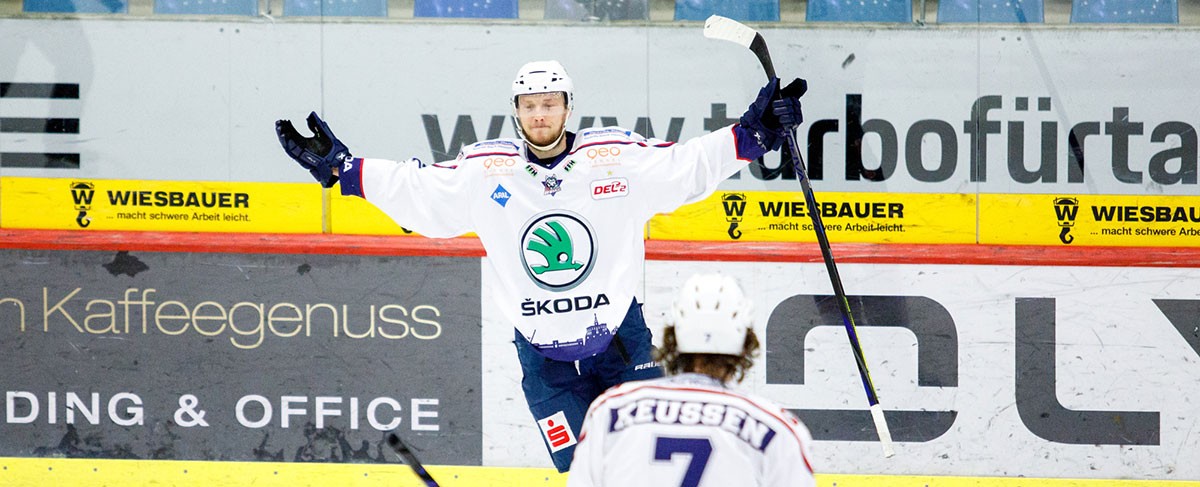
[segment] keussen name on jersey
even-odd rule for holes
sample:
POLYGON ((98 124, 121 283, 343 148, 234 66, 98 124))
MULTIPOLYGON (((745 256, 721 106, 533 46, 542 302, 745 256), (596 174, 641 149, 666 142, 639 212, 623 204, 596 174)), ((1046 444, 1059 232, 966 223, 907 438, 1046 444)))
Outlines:
POLYGON ((717 426, 733 434, 753 447, 761 451, 765 450, 777 433, 769 426, 756 420, 744 410, 730 405, 716 403, 652 398, 639 400, 610 411, 611 417, 609 432, 617 432, 631 426, 650 423, 683 425, 688 426, 717 426))

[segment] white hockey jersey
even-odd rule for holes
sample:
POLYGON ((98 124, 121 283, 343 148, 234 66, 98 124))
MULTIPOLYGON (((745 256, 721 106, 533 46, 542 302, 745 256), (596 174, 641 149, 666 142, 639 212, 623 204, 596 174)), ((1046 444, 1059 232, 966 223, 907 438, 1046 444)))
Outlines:
POLYGON ((396 162, 377 159, 354 159, 341 169, 343 193, 361 195, 402 226, 429 237, 452 237, 472 232, 478 235, 502 284, 494 293, 503 314, 542 354, 555 360, 572 361, 594 355, 607 347, 640 288, 643 273, 645 224, 654 214, 672 211, 684 204, 706 198, 722 181, 750 162, 737 156, 738 127, 732 126, 678 144, 648 139, 620 128, 585 129, 577 133, 567 155, 550 169, 530 162, 520 139, 496 139, 464 147, 456 160, 422 168, 418 161, 396 162))
POLYGON ((730 487, 814 487, 816 483, 810 460, 812 439, 809 431, 795 416, 768 400, 729 389, 707 375, 682 374, 665 378, 625 383, 611 388, 593 402, 586 416, 566 485, 570 487, 730 487))

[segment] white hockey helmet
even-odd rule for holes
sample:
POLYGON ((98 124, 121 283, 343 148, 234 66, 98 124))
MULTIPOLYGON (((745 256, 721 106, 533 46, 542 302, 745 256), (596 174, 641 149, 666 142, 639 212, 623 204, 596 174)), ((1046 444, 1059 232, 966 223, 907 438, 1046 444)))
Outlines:
POLYGON ((567 111, 573 110, 573 99, 574 87, 573 82, 562 65, 558 61, 550 60, 548 61, 536 61, 527 63, 520 68, 512 84, 512 96, 510 102, 515 110, 518 95, 559 92, 564 92, 567 111))
POLYGON ((733 355, 741 355, 747 334, 752 326, 753 306, 736 281, 731 277, 719 274, 702 274, 693 276, 684 284, 671 308, 672 317, 678 353, 703 353, 733 355))
POLYGON ((510 98, 510 104, 513 110, 513 117, 518 135, 533 147, 540 150, 547 150, 555 145, 565 136, 566 128, 564 123, 563 131, 554 142, 546 146, 538 146, 529 141, 522 128, 517 112, 517 100, 520 95, 560 92, 564 93, 568 118, 573 108, 574 84, 564 68, 558 61, 551 60, 547 61, 536 61, 527 63, 520 68, 512 84, 512 94, 510 98))

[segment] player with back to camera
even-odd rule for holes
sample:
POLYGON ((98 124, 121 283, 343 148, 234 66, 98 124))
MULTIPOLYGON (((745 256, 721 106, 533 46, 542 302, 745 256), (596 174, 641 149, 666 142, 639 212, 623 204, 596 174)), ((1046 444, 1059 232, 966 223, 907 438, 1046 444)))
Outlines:
POLYGON ((788 486, 811 487, 816 485, 810 461, 811 434, 794 415, 769 400, 731 389, 730 382, 741 382, 760 346, 753 329, 753 306, 733 278, 717 274, 692 276, 682 287, 673 305, 658 356, 669 377, 621 384, 600 395, 588 410, 566 487, 710 486, 765 487, 788 486))
POLYGON ((415 159, 402 162, 354 157, 314 112, 306 119, 314 136, 302 137, 289 120, 276 121, 276 133, 284 149, 326 188, 340 181, 341 194, 363 197, 400 225, 428 237, 449 238, 474 231, 487 251, 487 270, 499 283, 493 289, 494 303, 515 330, 514 342, 523 373, 522 390, 557 470, 567 471, 583 417, 593 399, 610 386, 628 381, 661 377, 638 299, 644 261, 643 227, 650 217, 708 197, 719 183, 768 151, 780 149, 787 130, 801 122, 800 98, 807 86, 799 79, 781 89, 777 78, 766 85, 738 123, 678 144, 647 138, 622 128, 585 128, 573 133, 565 128, 574 106, 575 83, 556 60, 525 63, 518 72, 509 99, 518 138, 488 140, 463 147, 456 160, 426 165, 415 159))

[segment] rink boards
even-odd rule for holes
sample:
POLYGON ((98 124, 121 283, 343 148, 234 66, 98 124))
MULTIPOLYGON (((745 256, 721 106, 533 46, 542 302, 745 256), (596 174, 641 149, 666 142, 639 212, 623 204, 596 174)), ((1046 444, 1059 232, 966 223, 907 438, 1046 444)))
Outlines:
MULTIPOLYGON (((1200 196, 1074 193, 1032 194, 864 192, 819 192, 817 207, 830 241, 899 244, 970 244, 1088 246, 1200 247, 1200 196)), ((18 177, 0 177, 0 228, 24 229, 278 233, 326 233, 352 235, 412 235, 361 198, 341 196, 339 190, 324 190, 312 183, 126 180, 18 177)), ((653 240, 781 242, 816 242, 804 195, 791 186, 786 190, 760 191, 720 190, 700 201, 654 217, 647 226, 646 237, 653 240)))
MULTIPOLYGON (((473 239, 436 240, 370 236, 7 231, 2 252, 6 286, 0 298, 0 332, 11 374, 5 374, 1 454, 13 481, 52 475, 126 475, 131 462, 183 483, 201 475, 259 476, 266 483, 292 474, 314 479, 402 480, 407 473, 381 444, 383 428, 398 427, 434 472, 475 486, 520 475, 557 485, 519 390, 519 371, 510 346, 511 334, 487 297, 495 278, 480 268, 482 250, 473 239), (327 462, 319 474, 288 470, 315 468, 295 462, 327 462)), ((897 445, 897 457, 884 460, 869 425, 864 428, 865 401, 841 325, 829 305, 827 276, 815 245, 650 241, 644 293, 648 325, 660 330, 671 292, 691 273, 718 271, 738 277, 753 298, 765 352, 743 385, 794 410, 812 429, 823 485, 1002 485, 992 478, 1022 478, 1020 485, 1128 485, 1200 480, 1193 453, 1200 445, 1194 426, 1200 296, 1200 257, 1188 249, 988 246, 837 244, 834 251, 858 321, 859 335, 897 445)))
MULTIPOLYGON (((703 38, 700 23, 643 25, 530 23, 321 21, 317 19, 271 18, 202 20, 90 17, 79 19, 0 19, 1 83, 11 83, 1 116, 15 121, 0 137, 0 168, 7 176, 123 180, 305 182, 310 176, 281 153, 273 128, 276 119, 300 120, 315 109, 356 156, 404 160, 414 156, 427 163, 453 159, 463 145, 496 137, 515 137, 508 100, 513 75, 531 56, 562 61, 575 81, 576 97, 568 129, 615 125, 663 140, 683 141, 735 123, 763 84, 763 73, 754 56, 739 46, 703 38)), ((809 79, 798 140, 817 191, 878 193, 1196 196, 1199 185, 1195 110, 1200 96, 1190 85, 1200 74, 1200 64, 1184 63, 1200 40, 1200 30, 1188 27, 945 25, 768 25, 762 30, 780 76, 809 79)), ((773 152, 721 186, 726 191, 794 191, 797 183, 788 156, 773 152)), ((620 164, 620 154, 577 153, 580 163, 620 164)))
MULTIPOLYGON (((5 468, 0 475, 9 487, 37 487, 53 481, 58 485, 133 484, 196 485, 253 485, 267 487, 289 487, 334 485, 355 486, 424 487, 423 483, 404 465, 378 465, 249 463, 113 460, 37 459, 0 458, 0 462, 5 468)), ((817 474, 817 486, 822 487, 1158 487, 1192 487, 1198 482, 1175 481, 1011 478, 980 477, 851 475, 841 474, 817 474)), ((428 472, 444 487, 565 487, 566 477, 551 468, 428 466, 428 472)))
MULTIPOLYGON (((475 139, 513 135, 505 100, 512 74, 536 44, 569 67, 579 88, 571 128, 615 124, 667 140, 682 140, 734 122, 762 83, 754 57, 732 46, 704 44, 698 26, 522 25, 226 20, 203 22, 90 18, 80 20, 0 19, 0 83, 21 83, 23 95, 4 97, 0 118, 52 120, 77 132, 0 133, 1 356, 5 365, 0 426, 0 484, 125 483, 419 485, 381 446, 382 428, 399 427, 443 485, 558 485, 521 397, 510 330, 487 298, 495 285, 477 241, 387 237, 406 233, 368 205, 318 188, 280 152, 270 124, 318 110, 359 156, 444 161, 475 139), (296 67, 321 45, 320 69, 296 67), (470 62, 445 62, 466 52, 470 62)), ((692 272, 720 270, 740 279, 754 298, 766 350, 745 386, 795 410, 813 429, 820 485, 1055 486, 1197 485, 1200 475, 1197 395, 1200 235, 1194 80, 1196 29, 942 27, 878 29, 807 25, 764 29, 780 71, 810 78, 801 142, 845 285, 853 299, 863 347, 897 443, 897 457, 885 461, 862 420, 866 404, 839 322, 829 316, 829 286, 795 177, 780 153, 755 162, 708 198, 650 222, 645 290, 647 322, 657 330, 672 291, 692 272)), ((579 156, 597 165, 620 162, 585 152, 579 156)))

